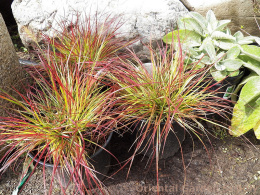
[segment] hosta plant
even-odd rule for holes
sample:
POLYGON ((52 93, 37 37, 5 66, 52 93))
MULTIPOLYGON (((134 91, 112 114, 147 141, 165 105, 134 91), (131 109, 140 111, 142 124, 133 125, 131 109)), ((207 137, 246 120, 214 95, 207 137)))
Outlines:
POLYGON ((229 76, 235 76, 239 74, 239 69, 243 66, 253 70, 260 71, 259 67, 252 66, 239 57, 242 55, 250 56, 255 54, 251 49, 246 49, 252 47, 248 45, 260 39, 253 36, 245 36, 239 31, 232 35, 227 25, 232 21, 228 20, 217 20, 212 10, 209 10, 205 17, 196 12, 190 12, 187 16, 183 17, 178 20, 178 30, 174 30, 163 37, 164 43, 172 43, 172 39, 176 48, 178 45, 178 39, 180 39, 187 55, 187 59, 188 63, 197 62, 198 66, 202 66, 214 64, 211 70, 212 75, 215 80, 219 81, 229 76))
POLYGON ((151 157, 156 159, 156 169, 158 177, 158 168, 159 154, 163 150, 165 142, 169 133, 175 131, 173 124, 175 121, 189 133, 194 133, 199 137, 200 133, 208 133, 202 124, 202 121, 207 121, 222 126, 221 124, 211 120, 208 116, 213 113, 224 116, 225 112, 224 108, 228 108, 227 101, 216 96, 217 91, 211 91, 210 81, 207 76, 209 72, 209 68, 197 69, 196 64, 191 67, 186 66, 184 62, 184 57, 179 49, 175 54, 172 48, 161 48, 157 52, 149 46, 151 57, 151 66, 149 67, 142 63, 137 56, 133 53, 133 59, 112 74, 111 78, 118 87, 116 94, 118 97, 117 105, 122 108, 121 114, 125 114, 125 120, 133 123, 134 127, 136 123, 143 122, 142 128, 136 130, 137 136, 135 142, 135 155, 142 151, 147 151, 150 147, 154 151, 151 157), (148 144, 143 141, 148 139, 148 144))
MULTIPOLYGON (((20 94, 21 100, 15 98, 4 92, 1 93, 0 98, 4 99, 18 106, 9 117, 1 117, 0 124, 0 144, 3 145, 7 144, 10 148, 6 154, 10 156, 3 162, 1 170, 5 170, 19 158, 29 153, 33 153, 38 164, 40 160, 44 162, 53 164, 53 169, 49 193, 51 194, 53 180, 58 168, 70 176, 70 181, 74 183, 76 187, 76 191, 81 194, 91 193, 95 184, 99 190, 103 191, 103 185, 96 175, 95 169, 88 160, 97 150, 103 146, 111 132, 115 130, 116 121, 116 117, 111 110, 113 106, 113 93, 111 93, 112 88, 105 90, 99 86, 103 76, 94 72, 82 73, 81 70, 84 63, 74 63, 74 70, 68 68, 68 63, 69 59, 63 62, 50 57, 49 59, 42 59, 42 64, 44 71, 47 75, 43 75, 36 70, 32 76, 36 84, 27 89, 27 95, 20 94), (88 184, 86 185, 86 179, 88 184)), ((62 187, 62 193, 66 194, 66 187, 62 187)), ((45 176, 45 167, 42 172, 45 176)))

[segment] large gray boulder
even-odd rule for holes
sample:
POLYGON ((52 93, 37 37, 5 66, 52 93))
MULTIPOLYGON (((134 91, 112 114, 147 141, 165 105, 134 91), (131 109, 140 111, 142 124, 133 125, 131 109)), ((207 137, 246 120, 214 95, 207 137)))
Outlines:
POLYGON ((212 1, 206 0, 185 0, 187 6, 190 10, 193 10, 200 13, 205 16, 208 10, 213 10, 216 16, 219 20, 226 19, 231 19, 231 23, 228 26, 231 30, 233 33, 237 31, 242 27, 244 31, 251 34, 252 35, 258 36, 260 35, 260 31, 255 20, 256 19, 260 25, 260 8, 256 13, 256 10, 254 10, 254 6, 253 1, 256 4, 260 5, 260 0, 216 0, 212 1), (253 18, 255 14, 256 18, 253 18))
POLYGON ((40 42, 41 38, 41 33, 45 33, 52 36, 55 36, 53 29, 59 29, 59 23, 62 21, 71 21, 77 18, 77 14, 90 16, 90 17, 97 13, 101 15, 106 13, 115 16, 120 15, 125 23, 123 25, 120 29, 121 36, 128 38, 132 38, 138 36, 145 42, 147 42, 151 39, 158 40, 168 31, 172 29, 175 25, 177 20, 180 16, 185 15, 188 11, 182 3, 178 0, 87 0, 66 0, 66 4, 63 0, 14 0, 12 7, 13 13, 16 20, 21 38, 26 47, 32 41, 31 37, 27 34, 25 29, 29 29, 40 42))
MULTIPOLYGON (((22 88, 19 86, 21 79, 22 81, 24 75, 21 67, 18 60, 18 56, 16 54, 15 49, 12 43, 12 41, 2 16, 0 13, 0 88, 6 91, 11 93, 13 87, 18 89, 22 88)), ((0 116, 4 116, 7 115, 6 110, 6 108, 10 108, 10 104, 6 101, 2 99, 0 99, 0 116)))

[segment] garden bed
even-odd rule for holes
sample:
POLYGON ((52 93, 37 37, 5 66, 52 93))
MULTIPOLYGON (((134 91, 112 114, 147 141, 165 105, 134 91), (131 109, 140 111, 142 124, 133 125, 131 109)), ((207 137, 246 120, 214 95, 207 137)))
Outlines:
MULTIPOLYGON (((259 181, 260 179, 260 159, 259 146, 260 142, 255 139, 253 134, 249 133, 247 137, 235 138, 220 131, 222 133, 216 138, 210 137, 211 142, 205 137, 202 138, 208 150, 206 150, 201 142, 196 137, 188 137, 182 145, 183 151, 179 151, 175 156, 159 162, 159 178, 161 194, 182 194, 184 187, 184 194, 192 195, 209 194, 223 195, 226 194, 249 194, 256 195, 260 187, 259 181), (186 171, 184 171, 182 159, 182 154, 185 161, 186 171), (193 140, 195 146, 193 149, 193 140)), ((126 167, 112 177, 114 179, 107 179, 104 183, 107 187, 110 194, 121 195, 121 194, 136 195, 136 194, 149 195, 155 194, 156 184, 156 180, 155 163, 152 163, 151 168, 146 167, 147 158, 140 155, 135 158, 128 179, 126 179, 128 168, 126 167)), ((22 169, 22 163, 16 171, 16 174, 10 169, 5 172, 0 181, 0 195, 10 194, 18 184, 19 180, 19 175, 22 169)), ((39 167, 25 187, 21 195, 39 195, 44 194, 44 189, 42 175, 42 171, 39 167)), ((123 160, 129 155, 125 152, 130 144, 127 137, 123 138, 114 137, 114 142, 112 150, 119 159, 123 160)), ((109 175, 113 174, 119 167, 113 160, 109 175)), ((58 184, 53 190, 53 194, 57 195, 61 194, 58 184)))
MULTIPOLYGON (((182 146, 182 151, 177 152, 175 156, 159 161, 159 186, 160 194, 183 194, 187 195, 200 194, 222 195, 227 194, 257 194, 260 188, 259 179, 260 181, 260 165, 259 161, 260 157, 259 148, 260 141, 257 141, 253 133, 248 133, 246 137, 236 138, 229 135, 222 129, 214 129, 215 137, 208 138, 204 135, 201 136, 204 146, 196 136, 187 136, 182 146)), ((149 195, 156 194, 157 175, 155 169, 156 165, 155 161, 147 165, 148 158, 141 155, 137 155, 134 161, 127 179, 128 167, 123 168, 119 173, 113 175, 120 167, 114 159, 110 168, 109 176, 113 174, 112 178, 105 179, 104 183, 109 193, 119 195, 123 194, 132 195, 140 194, 145 195, 149 195)), ((24 159, 20 159, 14 167, 8 169, 0 178, 0 195, 11 194, 19 184, 20 175, 22 171, 24 159)), ((36 171, 25 186, 24 190, 19 194, 24 195, 38 195, 45 194, 45 189, 49 190, 50 178, 50 174, 46 173, 46 185, 44 188, 43 171, 39 166, 36 171)), ((123 138, 114 136, 112 142, 112 152, 122 163, 131 154, 126 152, 132 144, 128 136, 124 136, 123 138)), ((18 45, 16 49, 21 52, 17 52, 19 57, 28 60, 36 60, 35 56, 25 51, 18 45)), ((58 183, 54 183, 54 186, 52 194, 56 195, 60 195, 61 191, 58 183)), ((72 194, 72 185, 66 194, 72 194)))

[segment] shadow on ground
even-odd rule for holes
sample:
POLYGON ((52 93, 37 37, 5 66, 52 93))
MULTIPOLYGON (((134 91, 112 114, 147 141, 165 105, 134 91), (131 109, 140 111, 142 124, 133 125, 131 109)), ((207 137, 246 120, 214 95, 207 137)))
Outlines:
MULTIPOLYGON (((160 194, 167 195, 175 194, 195 195, 208 194, 213 195, 236 194, 249 194, 256 195, 260 193, 260 166, 259 141, 257 141, 251 132, 245 138, 235 138, 228 135, 227 134, 218 139, 211 137, 209 141, 206 137, 202 137, 205 146, 201 143, 199 139, 193 136, 186 138, 182 146, 182 152, 180 151, 174 156, 159 162, 159 186, 160 194), (183 160, 184 158, 185 169, 183 168, 183 160)), ((125 194, 130 195, 140 194, 145 195, 156 194, 156 175, 154 162, 150 165, 150 169, 146 166, 148 158, 139 154, 134 161, 127 180, 128 167, 126 167, 111 178, 104 181, 110 194, 117 195, 125 194)), ((42 175, 42 170, 39 168, 27 184, 21 195, 30 195, 28 194, 39 195, 44 194, 44 189, 42 175)), ((2 175, 0 182, 0 195, 5 195, 10 194, 14 190, 18 183, 19 179, 18 175, 15 175, 12 170, 9 170, 2 175)), ((128 136, 121 137, 114 136, 112 152, 122 161, 130 156, 127 150, 131 142, 128 136)), ((109 175, 113 174, 119 167, 114 159, 110 169, 109 175)), ((62 194, 57 186, 55 186, 53 192, 55 195, 62 194)), ((22 169, 20 165, 17 171, 18 172, 22 169)), ((70 190, 67 194, 73 194, 70 190)))

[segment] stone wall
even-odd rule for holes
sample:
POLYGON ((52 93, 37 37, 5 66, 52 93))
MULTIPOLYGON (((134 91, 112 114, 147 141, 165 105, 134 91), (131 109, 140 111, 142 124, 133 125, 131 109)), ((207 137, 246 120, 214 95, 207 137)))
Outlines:
POLYGON ((28 45, 32 40, 25 31, 25 29, 30 29, 39 41, 41 38, 41 34, 45 33, 49 35, 53 35, 53 29, 59 29, 58 24, 63 21, 72 21, 76 19, 77 15, 91 17, 97 13, 101 15, 106 13, 113 16, 120 16, 124 24, 120 29, 121 35, 127 38, 131 38, 139 36, 144 42, 148 42, 151 39, 160 39, 165 34, 167 30, 171 30, 176 25, 176 21, 180 16, 185 15, 188 11, 179 0, 87 0, 36 0, 14 0, 12 7, 13 13, 17 23, 19 32, 22 40, 25 45, 28 45))
POLYGON ((260 36, 260 31, 257 26, 254 16, 255 15, 258 22, 260 25, 260 12, 254 12, 253 3, 254 2, 259 3, 260 5, 260 0, 216 0, 212 1, 208 0, 185 0, 187 3, 189 9, 194 10, 200 13, 205 16, 206 12, 210 9, 212 9, 218 19, 231 19, 231 24, 230 22, 229 26, 233 33, 240 29, 242 27, 245 33, 247 32, 251 34, 251 35, 260 36))
MULTIPOLYGON (((18 85, 21 83, 19 81, 24 78, 24 75, 18 60, 18 56, 16 54, 15 49, 12 43, 12 41, 2 16, 0 13, 0 88, 6 90, 4 91, 10 92, 12 87, 13 87, 20 89, 22 87, 18 85)), ((3 116, 7 114, 5 108, 9 108, 9 104, 6 100, 0 99, 0 116, 3 116)))

